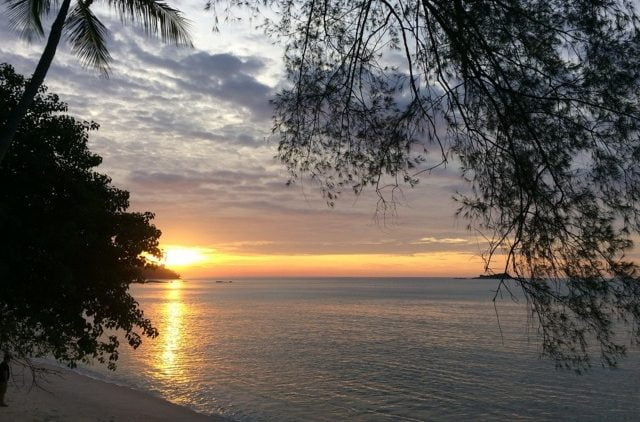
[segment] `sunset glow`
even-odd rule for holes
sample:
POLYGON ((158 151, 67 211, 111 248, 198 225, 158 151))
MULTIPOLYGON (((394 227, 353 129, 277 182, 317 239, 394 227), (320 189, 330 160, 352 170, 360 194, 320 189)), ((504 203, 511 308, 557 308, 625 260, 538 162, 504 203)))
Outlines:
POLYGON ((168 268, 177 268, 197 266, 205 264, 212 261, 213 250, 202 248, 185 246, 169 245, 165 245, 160 247, 163 253, 162 258, 157 258, 147 254, 143 254, 144 257, 151 262, 157 265, 165 266, 168 268))
POLYGON ((164 265, 170 268, 173 267, 182 267, 195 265, 203 262, 207 260, 207 257, 201 249, 197 248, 178 246, 168 246, 162 250, 164 250, 164 265))
MULTIPOLYGON (((205 248, 178 248, 172 247, 167 255, 166 266, 172 269, 177 269, 183 278, 252 277, 276 277, 280 276, 291 277, 299 276, 306 277, 321 277, 336 276, 351 277, 370 276, 374 277, 381 276, 419 277, 430 276, 474 276, 479 273, 478 269, 483 267, 482 259, 478 255, 457 253, 431 253, 404 255, 382 254, 333 254, 311 255, 265 255, 215 252, 215 256, 205 248)), ((494 270, 498 272, 502 270, 497 264, 494 270)))

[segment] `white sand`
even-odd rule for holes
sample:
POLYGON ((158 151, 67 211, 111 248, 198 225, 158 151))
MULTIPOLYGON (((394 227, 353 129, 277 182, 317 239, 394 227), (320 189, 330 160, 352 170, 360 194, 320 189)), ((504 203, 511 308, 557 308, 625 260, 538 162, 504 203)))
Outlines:
POLYGON ((49 421, 82 422, 87 421, 122 422, 137 421, 143 422, 164 421, 182 421, 186 422, 213 421, 227 421, 224 418, 199 414, 185 407, 176 405, 146 393, 86 377, 71 371, 56 369, 60 375, 48 375, 40 383, 48 392, 35 387, 29 391, 30 380, 26 378, 24 384, 16 368, 14 375, 15 381, 10 381, 5 399, 9 407, 0 407, 0 421, 27 421, 42 422, 49 421))

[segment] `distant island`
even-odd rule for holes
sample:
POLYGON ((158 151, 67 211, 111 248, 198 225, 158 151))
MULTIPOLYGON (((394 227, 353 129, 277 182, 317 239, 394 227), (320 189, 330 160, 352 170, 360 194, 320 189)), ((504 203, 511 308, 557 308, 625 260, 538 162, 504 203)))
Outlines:
POLYGON ((156 266, 152 267, 144 267, 142 274, 145 279, 144 283, 163 282, 169 280, 180 279, 181 277, 178 273, 174 271, 163 266, 156 266))
POLYGON ((507 273, 498 273, 497 274, 479 275, 478 277, 474 277, 471 279, 512 279, 514 278, 507 273))

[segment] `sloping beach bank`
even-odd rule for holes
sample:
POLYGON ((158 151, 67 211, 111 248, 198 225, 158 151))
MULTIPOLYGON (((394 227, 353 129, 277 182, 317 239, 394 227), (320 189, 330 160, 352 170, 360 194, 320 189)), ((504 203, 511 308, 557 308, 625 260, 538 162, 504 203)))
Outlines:
POLYGON ((212 421, 223 422, 228 420, 218 416, 206 416, 195 412, 190 409, 169 402, 144 392, 105 382, 81 375, 69 370, 54 368, 58 373, 54 375, 48 375, 40 383, 45 390, 33 387, 29 392, 30 380, 26 379, 22 383, 22 375, 14 371, 14 381, 10 382, 5 399, 9 407, 0 407, 0 421, 38 421, 67 421, 71 422, 90 421, 118 422, 138 421, 142 422, 165 421, 197 422, 212 421))

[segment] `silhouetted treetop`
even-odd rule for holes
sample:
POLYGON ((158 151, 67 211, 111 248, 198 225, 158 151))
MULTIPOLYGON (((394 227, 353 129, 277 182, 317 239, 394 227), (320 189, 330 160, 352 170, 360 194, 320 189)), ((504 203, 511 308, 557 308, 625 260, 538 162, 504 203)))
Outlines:
POLYGON ((142 275, 146 281, 151 280, 155 280, 180 279, 181 277, 177 272, 163 266, 156 265, 152 265, 146 267, 143 271, 142 275))

